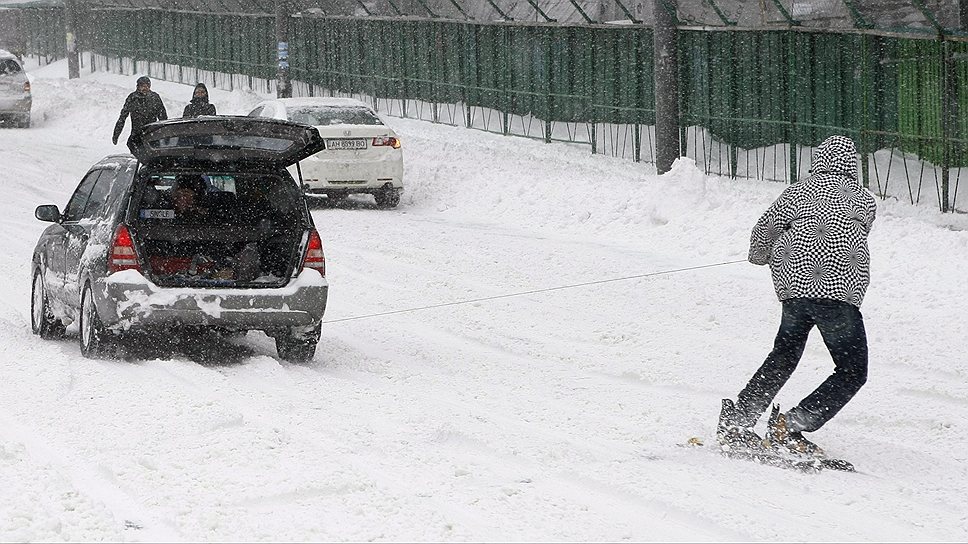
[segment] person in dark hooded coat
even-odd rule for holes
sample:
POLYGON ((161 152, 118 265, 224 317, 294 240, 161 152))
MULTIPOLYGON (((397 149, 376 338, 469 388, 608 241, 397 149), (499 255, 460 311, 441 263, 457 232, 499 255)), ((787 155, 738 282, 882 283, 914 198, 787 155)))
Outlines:
POLYGON ((817 431, 844 407, 866 382, 868 369, 868 347, 864 323, 860 308, 870 281, 870 259, 867 238, 875 218, 876 204, 873 197, 857 180, 857 154, 853 140, 843 136, 831 136, 819 146, 814 156, 809 177, 788 187, 761 217, 752 231, 749 255, 750 263, 770 266, 776 294, 782 305, 781 322, 772 351, 739 394, 736 402, 724 398, 717 434, 720 442, 728 447, 755 448, 763 443, 751 429, 796 369, 812 327, 818 328, 834 362, 835 371, 795 407, 782 414, 775 405, 768 423, 766 444, 772 448, 809 456, 823 456, 823 451, 801 433, 817 431))
POLYGON ((191 118, 206 115, 216 115, 216 110, 215 105, 209 102, 209 96, 206 85, 200 82, 195 87, 192 100, 184 109, 182 118, 191 118))
POLYGON ((113 133, 112 142, 116 145, 126 122, 126 118, 130 115, 131 119, 131 131, 127 143, 129 150, 134 151, 134 145, 139 137, 141 128, 150 123, 168 118, 166 109, 159 95, 150 90, 151 82, 147 76, 138 77, 136 90, 127 97, 121 111, 113 133))

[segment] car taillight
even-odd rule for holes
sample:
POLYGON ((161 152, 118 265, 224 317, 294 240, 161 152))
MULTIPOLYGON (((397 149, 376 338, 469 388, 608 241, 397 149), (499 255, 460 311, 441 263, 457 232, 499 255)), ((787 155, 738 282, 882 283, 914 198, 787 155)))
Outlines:
POLYGON ((108 259, 108 272, 111 273, 131 269, 141 271, 132 239, 128 229, 123 223, 116 228, 108 259))
POLYGON ((31 85, 29 81, 25 81, 23 85, 23 92, 28 95, 31 91, 31 85))
POLYGON ((372 142, 372 146, 389 146, 394 149, 398 149, 402 146, 399 138, 388 136, 380 136, 374 138, 372 142))
POLYGON ((310 234, 303 263, 303 268, 308 268, 316 270, 325 278, 325 259, 321 239, 317 231, 313 229, 310 234))

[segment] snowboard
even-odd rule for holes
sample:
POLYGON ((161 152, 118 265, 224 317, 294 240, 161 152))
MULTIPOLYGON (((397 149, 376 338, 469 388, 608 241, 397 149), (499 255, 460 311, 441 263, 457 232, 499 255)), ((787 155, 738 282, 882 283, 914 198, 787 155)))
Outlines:
MULTIPOLYGON (((769 449, 747 449, 733 448, 715 443, 710 448, 729 459, 736 459, 773 467, 805 473, 814 474, 826 470, 845 472, 856 472, 854 465, 847 460, 824 457, 807 457, 785 454, 769 449)), ((685 445, 689 447, 704 448, 702 439, 694 437, 688 440, 685 445)))

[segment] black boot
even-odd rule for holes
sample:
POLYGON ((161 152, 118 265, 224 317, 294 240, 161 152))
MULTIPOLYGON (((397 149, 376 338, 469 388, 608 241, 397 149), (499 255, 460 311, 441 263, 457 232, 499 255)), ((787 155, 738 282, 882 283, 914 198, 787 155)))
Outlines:
POLYGON ((748 452, 764 450, 764 443, 760 436, 755 433, 752 428, 740 425, 737 411, 732 399, 723 399, 721 412, 717 428, 717 439, 724 451, 740 452, 741 451, 748 452))

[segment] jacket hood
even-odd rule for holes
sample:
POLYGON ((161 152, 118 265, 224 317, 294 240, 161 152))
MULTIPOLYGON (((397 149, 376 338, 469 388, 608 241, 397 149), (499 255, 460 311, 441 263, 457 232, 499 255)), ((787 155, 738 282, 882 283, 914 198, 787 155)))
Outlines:
POLYGON ((843 175, 855 180, 857 179, 857 152, 854 143, 850 138, 843 136, 831 136, 822 142, 815 152, 812 161, 811 174, 825 173, 843 175))
POLYGON ((198 82, 193 90, 193 96, 191 100, 192 103, 208 103, 209 100, 207 87, 204 83, 198 82), (195 97, 194 94, 199 88, 205 91, 205 97, 195 97))

